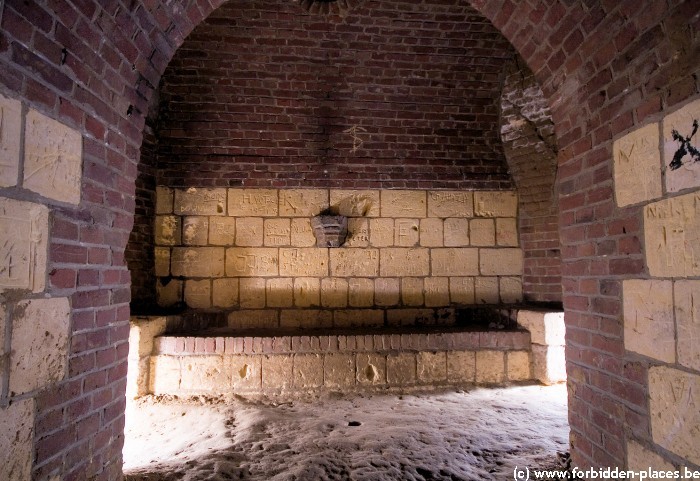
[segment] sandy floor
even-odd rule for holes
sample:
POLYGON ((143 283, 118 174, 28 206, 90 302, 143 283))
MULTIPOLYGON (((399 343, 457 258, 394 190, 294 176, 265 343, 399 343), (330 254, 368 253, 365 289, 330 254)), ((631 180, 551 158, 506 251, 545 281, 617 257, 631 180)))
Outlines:
POLYGON ((229 399, 222 402, 204 398, 189 400, 146 398, 128 407, 124 470, 129 481, 183 480, 239 480, 278 481, 305 480, 410 481, 501 480, 512 479, 515 466, 535 468, 558 467, 556 452, 568 450, 568 432, 565 385, 546 387, 532 386, 416 394, 381 394, 325 395, 312 399, 288 401, 229 399))

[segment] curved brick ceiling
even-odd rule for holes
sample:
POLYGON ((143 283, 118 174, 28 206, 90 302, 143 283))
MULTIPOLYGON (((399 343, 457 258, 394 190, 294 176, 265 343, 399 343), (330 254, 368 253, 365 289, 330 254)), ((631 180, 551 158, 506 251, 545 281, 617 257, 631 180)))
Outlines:
POLYGON ((356 1, 344 16, 324 16, 306 11, 301 5, 289 1, 233 0, 218 9, 189 35, 171 62, 162 80, 158 132, 159 183, 176 186, 323 186, 355 188, 464 188, 491 189, 512 187, 498 133, 499 109, 503 64, 515 54, 507 40, 483 16, 459 1, 356 1))

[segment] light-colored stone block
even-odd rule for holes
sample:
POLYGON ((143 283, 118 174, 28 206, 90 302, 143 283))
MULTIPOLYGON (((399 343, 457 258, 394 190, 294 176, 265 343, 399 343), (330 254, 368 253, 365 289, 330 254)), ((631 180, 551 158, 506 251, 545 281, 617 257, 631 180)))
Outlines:
POLYGON ((424 305, 423 287, 424 288, 423 278, 415 278, 408 277, 401 279, 401 299, 404 306, 420 306, 424 305))
POLYGON ((494 277, 476 277, 474 280, 475 302, 478 304, 498 304, 500 300, 498 278, 494 277))
POLYGON ((76 205, 80 202, 82 171, 82 137, 78 131, 70 128, 34 110, 30 109, 26 116, 24 152, 24 174, 23 187, 51 199, 76 205))
POLYGON ((328 388, 349 388, 355 385, 355 359, 353 354, 327 354, 324 360, 324 385, 328 388))
POLYGON ((171 256, 171 271, 174 276, 190 277, 223 277, 224 273, 224 247, 194 247, 188 248, 178 247, 174 247, 171 256))
POLYGON ((496 218, 496 245, 504 247, 517 247, 519 244, 519 235, 518 231, 517 220, 513 218, 496 218))
POLYGON ((450 305, 449 284, 449 279, 446 277, 429 277, 424 280, 425 300, 425 305, 428 307, 438 307, 450 305))
POLYGON ((283 309, 280 314, 280 327, 285 328, 327 328, 333 326, 333 311, 310 309, 283 309))
POLYGON ((386 356, 382 354, 370 353, 358 353, 356 356, 357 383, 361 385, 382 385, 386 384, 386 356))
POLYGON ((170 248, 166 247, 154 247, 154 254, 155 276, 170 276, 170 248))
POLYGON ((317 215, 329 207, 329 194, 327 190, 323 189, 293 189, 289 190, 279 190, 279 215, 282 217, 309 217, 317 215))
POLYGON ((417 365, 417 378, 419 383, 430 384, 446 382, 447 378, 447 367, 446 352, 431 352, 421 351, 416 355, 417 365))
POLYGON ((268 279, 266 286, 266 303, 267 307, 282 307, 284 308, 293 306, 293 278, 277 278, 275 279, 268 279))
POLYGON ((331 276, 344 277, 373 277, 379 275, 379 261, 380 257, 378 249, 347 248, 341 249, 330 249, 330 272, 331 276))
POLYGON ((48 222, 48 208, 42 205, 4 198, 0 198, 0 292, 9 289, 27 289, 37 292, 43 291, 46 285, 47 265, 48 222))
POLYGON ((214 307, 225 308, 235 307, 239 305, 239 279, 235 278, 222 278, 218 279, 214 279, 212 283, 212 299, 214 307))
POLYGON ((149 390, 151 394, 170 394, 179 392, 180 388, 181 368, 180 364, 181 358, 176 356, 166 355, 155 355, 150 357, 149 390))
POLYGON ((390 386, 403 386, 415 384, 417 377, 417 369, 416 354, 412 352, 404 352, 402 353, 389 353, 387 356, 387 379, 390 386))
POLYGON ((333 311, 333 315, 334 321, 332 326, 340 328, 371 326, 381 326, 384 322, 384 311, 377 309, 345 309, 333 311))
MULTIPOLYGON (((676 471, 674 465, 667 461, 658 454, 651 451, 635 441, 628 439, 626 444, 627 450, 627 469, 636 472, 644 472, 648 473, 650 469, 658 473, 671 471, 672 472, 676 471)), ((638 479, 637 477, 632 479, 638 479)))
POLYGON ((5 380, 6 372, 5 365, 7 360, 7 356, 5 354, 5 329, 9 322, 7 315, 7 311, 5 303, 0 303, 0 386, 5 386, 5 380))
POLYGON ((278 249, 274 248, 250 248, 236 247, 236 248, 226 248, 226 275, 232 277, 267 277, 280 275, 279 264, 278 249))
POLYGON ((348 218, 348 233, 343 247, 349 248, 358 247, 369 247, 369 223, 368 219, 362 218, 348 218))
POLYGON ((673 313, 673 301, 672 282, 661 280, 635 280, 624 280, 622 284, 623 295, 624 342, 625 349, 656 359, 667 362, 675 362, 675 339, 673 313))
POLYGON ((522 292, 522 281, 520 277, 501 277, 499 280, 500 301, 505 304, 521 303, 523 297, 522 292))
POLYGON ((236 218, 235 238, 237 246, 246 247, 258 247, 263 245, 264 237, 264 225, 263 218, 259 217, 243 217, 241 218, 236 218))
POLYGON ((224 357, 224 363, 229 362, 232 375, 232 388, 234 393, 238 391, 242 392, 259 391, 262 386, 262 356, 233 355, 224 357))
POLYGON ((233 246, 235 242, 235 227, 236 219, 232 217, 209 217, 209 244, 220 246, 233 246))
POLYGON ((394 245, 404 247, 412 247, 419 244, 419 227, 420 219, 395 219, 394 236, 394 245))
POLYGON ((266 290, 265 279, 261 278, 241 278, 239 281, 239 297, 240 307, 246 309, 257 309, 265 307, 266 303, 266 290))
POLYGON ((35 413, 34 398, 17 400, 5 407, 0 408, 0 433, 0 453, 2 453, 2 463, 0 463, 0 479, 7 480, 27 481, 32 479, 32 464, 34 445, 34 429, 35 413))
POLYGON ((335 214, 342 215, 348 217, 379 217, 380 198, 379 191, 373 190, 330 190, 330 209, 335 214))
POLYGON ((211 297, 211 280, 207 279, 203 280, 195 280, 187 279, 185 282, 185 287, 184 296, 186 305, 191 308, 201 308, 203 309, 210 308, 212 304, 211 297))
POLYGON ((320 306, 320 280, 317 278, 294 278, 294 305, 297 307, 309 307, 320 306))
POLYGON ((49 299, 32 299, 18 302, 13 311, 9 380, 9 395, 17 395, 40 389, 52 383, 59 382, 65 377, 68 361, 70 317, 70 306, 67 298, 53 298, 49 299))
POLYGON ((444 247, 443 233, 444 221, 438 218, 427 218, 425 219, 421 219, 420 224, 420 229, 419 233, 420 237, 420 245, 423 247, 444 247))
POLYGON ((197 355, 195 356, 183 356, 181 359, 181 375, 180 390, 187 392, 219 393, 230 391, 232 380, 231 364, 228 362, 224 362, 224 357, 219 355, 197 355))
POLYGON ((295 218, 291 220, 291 245, 294 247, 312 247, 316 245, 316 239, 313 232, 309 218, 295 218))
POLYGON ((474 217, 517 217, 517 211, 518 201, 517 194, 513 191, 478 191, 474 193, 474 217))
POLYGON ((264 246, 287 246, 291 245, 291 224, 290 219, 282 218, 269 218, 264 220, 264 246))
POLYGON ((321 304, 323 307, 334 308, 342 308, 347 307, 348 301, 348 285, 347 280, 340 278, 332 277, 334 278, 324 278, 321 282, 321 304))
POLYGON ((700 191, 664 200, 647 205, 644 210, 645 259, 651 276, 656 277, 689 277, 700 276, 700 209, 700 191))
POLYGON ((239 329, 273 329, 279 326, 278 314, 276 310, 240 310, 229 312, 227 319, 227 325, 232 328, 239 329))
POLYGON ((700 437, 700 401, 697 394, 700 390, 700 376, 664 366, 650 367, 648 376, 650 401, 649 406, 652 436, 655 443, 696 465, 700 464, 700 443, 697 442, 700 437))
POLYGON ((447 351, 447 378, 448 382, 467 383, 471 383, 475 382, 476 361, 476 354, 472 351, 447 351))
POLYGON ((393 246, 394 238, 394 220, 386 218, 373 218, 369 220, 370 247, 384 247, 393 246))
POLYGON ((375 291, 374 295, 375 299, 375 304, 378 306, 396 306, 399 304, 400 292, 400 286, 399 279, 395 278, 377 278, 375 281, 375 291))
POLYGON ((166 279, 168 280, 158 279, 156 286, 157 304, 162 307, 170 307, 183 301, 183 281, 174 279, 166 279))
POLYGON ((281 248, 279 251, 279 258, 280 262, 279 269, 280 276, 299 277, 324 277, 329 275, 329 249, 325 248, 281 248))
POLYGON ((421 248, 385 248, 380 250, 380 275, 386 277, 404 277, 408 276, 419 277, 430 275, 430 253, 429 249, 421 248))
POLYGON ((304 389, 317 388, 322 386, 324 382, 324 359, 322 355, 316 354, 298 354, 294 356, 293 364, 294 374, 294 387, 298 389, 304 389))
POLYGON ((500 351, 481 350, 476 352, 476 373, 475 377, 477 383, 500 383, 504 381, 505 371, 504 352, 500 351))
POLYGON ((431 272, 433 276, 472 276, 479 275, 479 260, 478 249, 472 248, 436 248, 430 250, 431 262, 431 272))
POLYGON ((506 372, 508 381, 524 381, 532 379, 530 357, 530 353, 526 351, 510 351, 506 353, 506 361, 507 367, 506 372))
POLYGON ((156 201, 155 210, 156 214, 174 214, 174 193, 173 189, 167 187, 161 186, 156 186, 156 201))
POLYGON ((485 276, 502 275, 522 275, 523 271, 523 253, 521 249, 513 248, 507 248, 493 249, 484 248, 479 249, 480 269, 481 274, 485 276))
POLYGON ((659 126, 656 122, 634 130, 613 142, 614 177, 615 197, 618 206, 625 206, 657 198, 662 195, 661 180, 661 156, 659 146, 659 126))
POLYGON ((546 385, 548 385, 566 381, 567 377, 566 371, 565 346, 561 345, 553 345, 549 346, 536 344, 531 345, 532 353, 533 378, 546 385))
POLYGON ((469 221, 470 229, 470 242, 472 246, 491 247, 496 245, 496 233, 494 219, 473 219, 469 221))
POLYGON ((278 191, 274 189, 241 189, 233 188, 228 190, 228 215, 237 217, 254 216, 258 216, 273 217, 278 215, 278 191))
POLYGON ((20 102, 0 95, 0 122, 2 126, 0 130, 0 187, 12 187, 17 185, 19 173, 20 156, 22 113, 22 107, 20 102))
POLYGON ((451 277, 449 283, 450 295, 450 299, 452 303, 464 305, 471 305, 475 303, 474 277, 451 277))
POLYGON ((161 246, 173 246, 181 244, 181 217, 177 216, 167 215, 159 216, 156 216, 155 225, 155 244, 161 246))
POLYGON ((426 191, 400 190, 384 190, 380 192, 381 202, 381 216, 385 218, 389 217, 396 218, 404 218, 408 217, 415 218, 421 218, 426 217, 427 210, 426 191))
POLYGON ((374 305, 374 280, 365 278, 350 278, 348 281, 348 299, 350 307, 370 307, 374 305))
POLYGON ((203 246, 208 244, 209 218, 202 216, 187 216, 183 218, 182 237, 183 245, 196 246, 203 246))
POLYGON ((564 312, 555 312, 524 310, 519 310, 517 316, 517 323, 530 332, 532 344, 561 346, 565 345, 565 335, 564 312))
POLYGON ((680 280, 675 282, 674 287, 674 300, 677 330, 677 345, 678 363, 693 370, 700 371, 700 280, 680 280))
POLYGON ((428 194, 428 217, 444 218, 455 217, 472 217, 474 209, 474 200, 472 192, 456 191, 430 191, 428 194))
POLYGON ((470 242, 469 225, 470 223, 468 219, 460 218, 449 218, 444 220, 444 245, 447 247, 464 247, 469 246, 470 242))
POLYGON ((205 189, 189 188, 187 189, 176 189, 174 192, 174 214, 180 215, 222 216, 226 214, 226 189, 222 188, 205 189))
POLYGON ((291 355, 273 355, 269 356, 263 356, 262 361, 262 385, 263 389, 284 390, 291 388, 293 384, 293 359, 291 355))
MULTIPOLYGON (((666 116, 663 120, 663 143, 665 184, 668 192, 677 192, 687 188, 700 186, 700 163, 697 158, 692 156, 687 146, 683 149, 685 141, 690 140, 689 145, 698 150, 700 142, 698 133, 693 134, 696 129, 693 122, 700 122, 700 100, 695 100, 682 108, 666 116)), ((636 176, 642 175, 641 171, 637 171, 636 176)))

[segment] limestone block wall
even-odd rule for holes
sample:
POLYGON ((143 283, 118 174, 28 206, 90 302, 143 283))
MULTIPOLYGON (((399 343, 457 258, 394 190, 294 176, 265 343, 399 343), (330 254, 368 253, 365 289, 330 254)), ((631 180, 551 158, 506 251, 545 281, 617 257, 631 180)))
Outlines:
POLYGON ((650 439, 628 439, 628 459, 631 468, 647 468, 651 462, 658 470, 689 463, 700 466, 700 403, 694 393, 700 391, 700 190, 700 157, 697 153, 698 139, 697 132, 700 119, 700 100, 696 100, 675 111, 668 113, 658 122, 645 125, 621 136, 614 144, 615 192, 617 206, 639 206, 643 217, 644 266, 649 275, 622 281, 624 333, 624 346, 627 351, 646 359, 648 367, 645 380, 648 384, 650 439))
POLYGON ((522 297, 523 254, 519 246, 517 223, 517 195, 511 191, 338 190, 319 189, 289 190, 263 189, 174 189, 158 187, 155 249, 158 301, 162 307, 182 303, 193 309, 228 311, 231 327, 345 327, 358 325, 409 324, 422 321, 430 323, 453 318, 439 310, 453 306, 518 303, 522 297), (326 209, 348 217, 348 237, 340 248, 317 247, 310 219, 326 209))

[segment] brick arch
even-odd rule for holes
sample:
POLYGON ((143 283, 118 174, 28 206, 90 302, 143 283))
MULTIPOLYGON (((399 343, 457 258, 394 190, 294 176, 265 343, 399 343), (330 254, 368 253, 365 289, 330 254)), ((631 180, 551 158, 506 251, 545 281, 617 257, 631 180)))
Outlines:
MULTIPOLYGON (((132 223, 137 162, 148 103, 168 62, 191 30, 223 2, 219 0, 157 3, 133 1, 128 8, 116 1, 52 2, 6 1, 3 5, 0 44, 0 92, 80 132, 83 137, 83 183, 79 207, 48 200, 18 187, 2 188, 1 195, 46 204, 51 208, 47 294, 70 299, 70 348, 65 378, 24 396, 34 404, 34 426, 30 445, 33 479, 120 479, 129 309, 129 276, 123 257, 132 223)), ((475 0, 471 4, 494 24, 515 47, 539 81, 552 111, 560 150, 558 156, 559 221, 562 246, 564 302, 568 332, 568 364, 573 455, 575 465, 625 465, 627 438, 680 464, 684 460, 653 445, 649 427, 647 371, 651 362, 624 350, 621 318, 621 280, 646 275, 641 246, 641 206, 619 209, 613 201, 611 139, 632 128, 655 120, 698 93, 698 14, 693 0, 651 1, 640 10, 637 2, 572 3, 567 1, 533 2, 475 0)))

